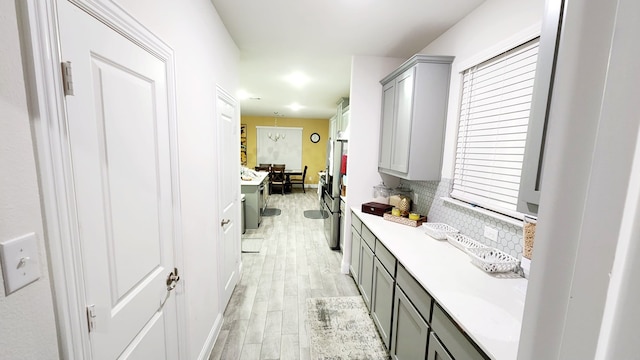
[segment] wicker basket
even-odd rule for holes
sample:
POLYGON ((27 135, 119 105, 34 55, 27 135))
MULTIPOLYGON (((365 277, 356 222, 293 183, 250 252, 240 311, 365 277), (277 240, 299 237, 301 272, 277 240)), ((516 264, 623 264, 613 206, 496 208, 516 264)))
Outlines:
POLYGON ((442 223, 425 223, 421 225, 424 229, 426 234, 438 240, 446 240, 446 235, 449 234, 458 233, 458 230, 446 224, 442 223))
POLYGON ((457 233, 453 234, 447 234, 446 236, 448 241, 454 246, 461 250, 465 251, 470 248, 486 248, 487 246, 467 236, 457 233))
POLYGON ((484 271, 488 273, 509 272, 513 270, 518 263, 517 259, 497 249, 485 247, 486 248, 470 248, 466 250, 471 258, 473 264, 477 266, 484 271))

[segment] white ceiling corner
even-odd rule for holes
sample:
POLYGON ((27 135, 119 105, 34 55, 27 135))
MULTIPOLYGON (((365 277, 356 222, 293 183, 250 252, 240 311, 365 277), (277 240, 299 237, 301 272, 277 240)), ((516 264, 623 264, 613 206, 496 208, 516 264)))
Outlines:
POLYGON ((242 115, 271 116, 275 111, 287 117, 306 118, 329 118, 335 113, 337 101, 342 97, 349 97, 351 62, 352 55, 401 57, 408 58, 419 51, 486 0, 396 0, 392 1, 356 0, 315 1, 305 0, 276 0, 268 1, 246 0, 211 0, 241 53, 240 68, 240 89, 247 91, 251 96, 261 98, 241 100, 241 111, 242 115), (303 88, 296 88, 283 79, 294 71, 304 72, 311 80, 303 88), (295 112, 285 106, 295 102, 305 107, 295 112))

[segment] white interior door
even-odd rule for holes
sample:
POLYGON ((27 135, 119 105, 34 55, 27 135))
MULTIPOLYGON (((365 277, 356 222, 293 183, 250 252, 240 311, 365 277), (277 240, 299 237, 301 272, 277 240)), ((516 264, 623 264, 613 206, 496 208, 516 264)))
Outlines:
POLYGON ((239 123, 236 112, 236 101, 222 90, 218 88, 216 103, 216 112, 218 128, 219 180, 219 208, 220 220, 219 237, 220 241, 219 262, 220 282, 222 286, 221 293, 221 300, 222 308, 226 307, 235 286, 239 278, 240 252, 240 237, 241 227, 239 223, 239 166, 240 162, 238 129, 239 123))
POLYGON ((70 177, 73 189, 77 235, 82 251, 80 257, 86 305, 93 308, 89 337, 93 359, 179 359, 175 295, 168 290, 166 280, 174 265, 174 216, 172 204, 172 176, 169 115, 167 93, 166 64, 143 48, 66 1, 58 1, 61 49, 63 60, 71 62, 75 95, 66 97, 67 109, 68 137, 72 166, 70 177))

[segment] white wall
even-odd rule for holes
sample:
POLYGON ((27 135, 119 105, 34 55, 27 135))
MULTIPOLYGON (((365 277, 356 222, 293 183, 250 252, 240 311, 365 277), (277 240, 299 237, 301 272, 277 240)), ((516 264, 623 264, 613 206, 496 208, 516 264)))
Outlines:
POLYGON ((545 0, 523 0, 519 1, 505 0, 488 0, 423 49, 420 53, 431 55, 445 55, 456 56, 452 66, 452 75, 450 87, 442 173, 443 178, 452 178, 453 173, 459 109, 461 77, 459 73, 478 62, 499 54, 500 49, 507 50, 504 46, 513 47, 523 32, 539 31, 544 8, 545 0))
MULTIPOLYGON (((209 0, 176 1, 162 0, 119 0, 119 4, 175 50, 180 167, 185 270, 182 269, 188 313, 188 358, 195 359, 200 354, 214 325, 224 310, 219 304, 217 262, 217 185, 216 128, 214 107, 216 83, 233 95, 237 91, 239 52, 209 0)), ((58 354, 52 298, 47 272, 45 248, 42 233, 42 222, 33 149, 19 49, 19 40, 13 1, 1 1, 0 6, 0 41, 2 57, 0 71, 0 173, 0 242, 34 230, 40 236, 43 279, 8 297, 0 296, 0 345, 2 359, 58 359, 58 354)))
MULTIPOLYGON (((383 177, 377 172, 378 164, 379 134, 380 130, 381 95, 382 88, 379 81, 386 76, 407 59, 399 58, 354 56, 352 60, 350 94, 349 106, 350 110, 350 126, 349 147, 347 170, 348 182, 346 203, 348 207, 359 207, 363 203, 372 201, 372 194, 373 186, 379 184, 383 180, 388 183, 396 180, 387 176, 383 177)), ((342 269, 343 273, 347 274, 351 256, 351 231, 346 231, 346 238, 344 243, 342 269)), ((351 229, 351 218, 350 213, 346 216, 345 229, 351 229)))
POLYGON ((0 243, 32 231, 37 234, 42 277, 34 283, 8 296, 4 292, 4 287, 0 284, 0 350, 2 359, 34 359, 55 359, 59 357, 53 308, 51 287, 47 267, 47 260, 42 221, 35 160, 30 128, 20 51, 17 20, 14 1, 0 1, 0 93, 0 243))
POLYGON ((189 357, 195 359, 200 352, 217 318, 225 310, 219 305, 217 255, 218 225, 214 219, 218 219, 217 176, 217 129, 215 119, 216 83, 231 94, 235 94, 238 86, 238 71, 239 51, 224 26, 211 2, 207 0, 175 1, 166 0, 119 0, 120 4, 146 27, 171 46, 175 50, 180 171, 185 269, 184 274, 188 316, 189 357))

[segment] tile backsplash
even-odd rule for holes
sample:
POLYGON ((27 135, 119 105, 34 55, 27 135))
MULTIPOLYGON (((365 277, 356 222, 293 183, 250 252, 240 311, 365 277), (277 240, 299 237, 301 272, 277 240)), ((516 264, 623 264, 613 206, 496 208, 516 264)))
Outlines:
POLYGON ((441 197, 448 197, 452 186, 452 179, 441 179, 441 181, 400 181, 404 186, 410 188, 413 192, 413 210, 421 214, 427 214, 428 222, 442 222, 457 228, 461 233, 489 246, 496 248, 519 259, 523 251, 523 228, 477 212, 442 200, 441 197), (484 225, 489 226, 498 230, 497 243, 484 237, 484 225))

